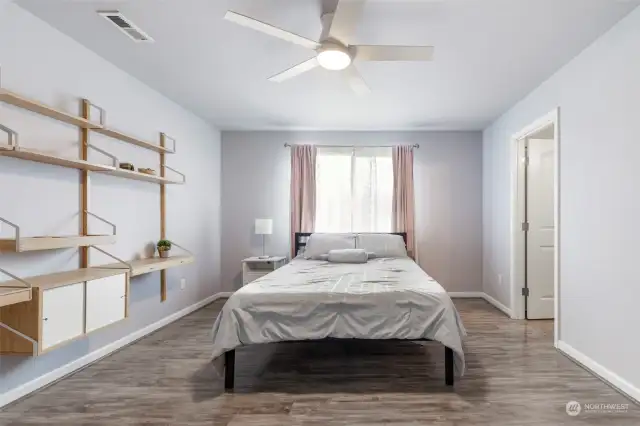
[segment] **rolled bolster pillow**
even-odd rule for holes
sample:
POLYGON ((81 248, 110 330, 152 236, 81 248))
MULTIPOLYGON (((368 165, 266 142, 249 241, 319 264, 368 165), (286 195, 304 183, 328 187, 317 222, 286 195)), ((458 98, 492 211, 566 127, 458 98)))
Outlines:
POLYGON ((339 249, 337 250, 330 250, 328 254, 328 261, 334 263, 366 263, 368 257, 366 251, 363 249, 339 249))

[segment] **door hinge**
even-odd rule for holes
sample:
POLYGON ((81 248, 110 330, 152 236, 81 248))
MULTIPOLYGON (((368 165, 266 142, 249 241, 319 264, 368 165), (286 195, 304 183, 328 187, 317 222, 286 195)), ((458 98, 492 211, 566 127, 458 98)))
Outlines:
POLYGON ((522 290, 522 296, 527 296, 528 298, 529 294, 529 288, 527 287, 523 287, 522 290))
POLYGON ((529 223, 527 222, 522 222, 521 227, 523 232, 528 232, 529 230, 529 223))

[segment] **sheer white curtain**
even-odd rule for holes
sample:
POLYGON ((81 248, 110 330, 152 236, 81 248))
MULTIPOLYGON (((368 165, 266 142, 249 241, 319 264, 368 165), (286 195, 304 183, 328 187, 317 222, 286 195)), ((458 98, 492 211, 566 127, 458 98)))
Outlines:
POLYGON ((393 174, 392 149, 384 147, 318 147, 316 167, 316 215, 315 232, 392 232, 393 202, 393 174))

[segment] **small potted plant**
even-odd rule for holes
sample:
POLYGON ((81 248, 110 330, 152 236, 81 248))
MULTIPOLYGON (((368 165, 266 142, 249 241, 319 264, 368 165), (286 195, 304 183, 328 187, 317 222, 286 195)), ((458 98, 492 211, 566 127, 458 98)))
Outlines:
POLYGON ((170 252, 172 245, 172 243, 168 240, 161 240, 157 243, 157 247, 160 257, 163 258, 167 258, 170 256, 170 252))

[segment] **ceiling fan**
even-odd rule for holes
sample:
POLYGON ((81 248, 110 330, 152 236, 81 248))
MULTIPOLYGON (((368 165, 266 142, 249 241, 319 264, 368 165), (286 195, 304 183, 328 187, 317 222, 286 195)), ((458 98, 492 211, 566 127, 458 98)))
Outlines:
POLYGON ((333 71, 342 71, 350 86, 355 93, 362 95, 369 93, 370 89, 355 67, 353 62, 372 61, 429 61, 433 59, 434 46, 353 45, 349 43, 352 34, 361 16, 366 0, 339 0, 338 4, 334 13, 327 13, 322 16, 323 29, 319 42, 309 39, 241 14, 231 11, 226 12, 224 19, 315 51, 316 56, 269 78, 272 82, 282 82, 318 67, 333 71))

